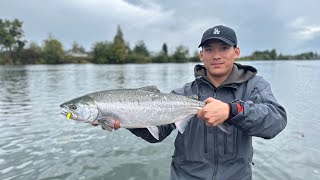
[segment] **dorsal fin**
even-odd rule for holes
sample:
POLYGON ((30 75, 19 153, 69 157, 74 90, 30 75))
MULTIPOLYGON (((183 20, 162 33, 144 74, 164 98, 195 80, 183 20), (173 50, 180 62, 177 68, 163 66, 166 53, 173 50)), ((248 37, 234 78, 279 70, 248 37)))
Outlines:
POLYGON ((160 90, 155 86, 146 86, 144 87, 139 88, 137 89, 147 91, 154 92, 160 92, 160 90))
POLYGON ((194 94, 190 96, 187 96, 188 98, 196 100, 199 100, 199 96, 195 94, 194 94))

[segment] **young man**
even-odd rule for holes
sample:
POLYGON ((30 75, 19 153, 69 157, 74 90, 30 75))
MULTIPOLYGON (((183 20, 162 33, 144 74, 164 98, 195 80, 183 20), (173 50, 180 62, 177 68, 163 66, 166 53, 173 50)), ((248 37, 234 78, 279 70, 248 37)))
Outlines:
MULTIPOLYGON (((252 179, 252 175, 251 166, 253 154, 252 141, 252 136, 261 137, 267 139, 273 138, 285 128, 287 120, 285 109, 279 104, 273 95, 269 83, 260 76, 256 75, 257 71, 254 67, 237 64, 233 62, 240 55, 240 50, 237 44, 237 38, 235 32, 231 28, 220 25, 209 29, 204 32, 199 47, 201 47, 200 58, 204 65, 195 65, 195 80, 184 85, 184 87, 174 90, 173 93, 187 96, 198 95, 199 99, 207 103, 189 123, 183 135, 178 133, 175 142, 175 151, 172 159, 171 170, 171 180, 184 179, 248 180, 252 179), (230 134, 225 133, 215 126, 223 123, 228 126, 230 134)), ((132 133, 152 143, 159 142, 168 136, 176 127, 172 124, 159 127, 159 141, 153 138, 147 129, 130 129, 132 133)))

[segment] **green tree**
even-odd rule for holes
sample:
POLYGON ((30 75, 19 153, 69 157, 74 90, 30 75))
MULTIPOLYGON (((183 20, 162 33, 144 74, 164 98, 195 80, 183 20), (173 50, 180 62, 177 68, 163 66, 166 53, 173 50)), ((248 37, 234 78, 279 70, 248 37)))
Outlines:
POLYGON ((17 57, 18 59, 17 53, 21 52, 26 42, 27 41, 22 40, 23 34, 22 25, 23 23, 17 19, 11 20, 13 21, 8 20, 4 20, 0 19, 0 51, 5 51, 6 53, 8 62, 6 63, 12 64, 16 64, 17 57))
POLYGON ((306 52, 304 53, 300 53, 302 54, 295 55, 293 59, 307 60, 316 59, 317 55, 316 53, 310 52, 306 52))
POLYGON ((48 39, 44 40, 44 44, 42 54, 42 56, 44 60, 47 64, 58 64, 63 63, 64 53, 62 45, 58 40, 54 38, 50 35, 49 35, 48 39))
POLYGON ((160 52, 164 55, 168 56, 168 48, 166 43, 165 42, 162 46, 162 51, 160 52))
POLYGON ((277 53, 275 49, 273 49, 269 52, 270 56, 271 61, 272 60, 276 60, 277 58, 277 53))
POLYGON ((149 56, 149 51, 148 51, 146 46, 144 42, 145 41, 140 40, 142 41, 138 41, 133 50, 133 53, 145 56, 149 56))
POLYGON ((7 34, 8 34, 6 29, 5 20, 4 22, 1 18, 0 21, 0 51, 2 52, 4 48, 4 44, 7 34))
POLYGON ((149 63, 151 62, 151 58, 146 46, 144 42, 141 40, 142 41, 138 41, 132 51, 130 51, 127 55, 127 63, 149 63))
POLYGON ((192 55, 189 59, 190 62, 199 62, 200 61, 199 56, 199 52, 200 51, 196 50, 193 55, 193 57, 192 55))
POLYGON ((28 47, 24 49, 20 52, 17 55, 20 63, 23 64, 36 64, 41 63, 41 55, 42 51, 40 46, 34 42, 31 42, 28 47))
POLYGON ((113 46, 112 50, 115 57, 115 62, 113 63, 121 64, 125 63, 126 53, 126 45, 123 39, 123 34, 121 29, 119 25, 118 26, 116 36, 114 37, 113 46))
POLYGON ((74 53, 85 53, 85 51, 84 47, 83 47, 76 42, 74 41, 72 45, 71 51, 74 53))
POLYGON ((169 60, 168 52, 168 48, 166 43, 165 42, 162 46, 162 48, 160 52, 160 54, 159 52, 156 56, 152 57, 152 62, 157 63, 167 63, 169 60))
POLYGON ((4 20, 0 19, 0 45, 1 49, 6 49, 4 50, 10 53, 14 50, 21 50, 25 44, 25 41, 22 40, 23 34, 22 25, 23 23, 17 19, 11 20, 13 21, 8 20, 4 20))
POLYGON ((114 63, 116 62, 116 58, 113 53, 113 43, 107 42, 107 41, 105 42, 98 42, 94 45, 93 52, 93 57, 92 62, 98 64, 114 63))
POLYGON ((188 49, 185 47, 181 45, 177 47, 173 55, 172 56, 173 62, 179 63, 183 63, 188 61, 188 56, 187 58, 188 53, 188 49))
POLYGON ((257 60, 276 60, 278 57, 275 49, 270 50, 272 51, 267 50, 263 51, 256 51, 252 54, 250 59, 257 60))

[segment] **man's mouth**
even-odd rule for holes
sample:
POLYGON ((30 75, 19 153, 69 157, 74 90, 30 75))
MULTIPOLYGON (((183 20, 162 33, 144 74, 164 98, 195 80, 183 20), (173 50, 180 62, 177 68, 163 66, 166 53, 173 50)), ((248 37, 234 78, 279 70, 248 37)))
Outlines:
POLYGON ((222 65, 223 63, 222 63, 215 62, 211 63, 211 65, 216 66, 222 65))

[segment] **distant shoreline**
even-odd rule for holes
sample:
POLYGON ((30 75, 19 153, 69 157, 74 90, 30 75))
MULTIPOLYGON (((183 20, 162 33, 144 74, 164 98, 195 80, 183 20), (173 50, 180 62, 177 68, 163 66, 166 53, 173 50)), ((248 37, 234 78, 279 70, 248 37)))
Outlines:
MULTIPOLYGON (((94 43, 94 44, 91 50, 87 51, 81 45, 76 42, 74 42, 71 49, 67 50, 63 49, 63 45, 60 41, 56 39, 50 34, 47 39, 44 40, 41 46, 34 42, 28 43, 28 47, 24 47, 27 45, 27 41, 23 39, 24 33, 22 27, 23 22, 17 19, 12 20, 2 19, 0 17, 0 65, 16 65, 39 64, 81 64, 85 63, 102 64, 126 64, 130 63, 135 64, 162 63, 176 63, 199 62, 199 49, 195 50, 193 54, 184 46, 182 45, 177 46, 173 52, 169 52, 167 43, 163 42, 161 49, 159 47, 159 52, 150 52, 142 39, 138 41, 133 48, 130 48, 129 43, 124 38, 123 33, 119 25, 118 25, 116 34, 112 41, 101 41, 94 43)), ((254 51, 251 55, 238 58, 238 60, 249 61, 261 59, 269 61, 280 60, 319 60, 320 56, 315 52, 306 52, 295 55, 284 55, 280 53, 278 54, 274 48, 270 50, 260 51, 254 51)))
MULTIPOLYGON (((197 63, 202 64, 202 63, 199 59, 199 62, 187 62, 179 63, 175 62, 159 63, 155 62, 145 63, 132 63, 114 64, 110 64, 112 63, 106 64, 98 64, 90 62, 82 63, 71 63, 53 64, 43 64, 39 63, 37 64, 0 64, 0 66, 19 66, 36 65, 72 65, 86 65, 90 64, 95 65, 136 65, 153 64, 182 64, 193 63, 197 63)), ((320 59, 316 59, 308 60, 304 59, 300 60, 296 59, 286 60, 240 60, 242 59, 238 60, 238 59, 234 62, 238 63, 236 62, 275 62, 292 61, 311 61, 309 62, 316 61, 320 61, 320 59)))

